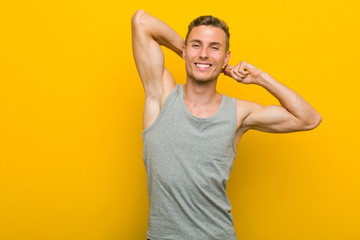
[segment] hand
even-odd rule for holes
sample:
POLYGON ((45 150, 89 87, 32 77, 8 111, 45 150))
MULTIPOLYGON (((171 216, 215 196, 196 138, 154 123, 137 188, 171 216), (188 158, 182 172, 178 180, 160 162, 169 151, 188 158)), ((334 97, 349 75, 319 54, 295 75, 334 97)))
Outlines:
POLYGON ((238 82, 246 84, 258 84, 261 77, 261 74, 264 73, 264 72, 252 65, 244 61, 241 61, 241 62, 234 67, 234 66, 229 65, 225 66, 224 70, 223 71, 224 75, 226 75, 233 78, 234 79, 238 82))

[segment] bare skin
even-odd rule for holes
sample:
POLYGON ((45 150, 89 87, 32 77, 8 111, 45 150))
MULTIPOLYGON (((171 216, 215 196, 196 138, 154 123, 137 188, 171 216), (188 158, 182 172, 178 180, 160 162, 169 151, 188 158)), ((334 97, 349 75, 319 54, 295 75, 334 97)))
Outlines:
POLYGON ((144 129, 148 127, 156 120, 167 97, 177 84, 164 65, 164 56, 160 44, 172 50, 185 60, 187 79, 184 89, 184 101, 190 112, 194 115, 201 118, 207 118, 215 114, 220 104, 222 95, 215 90, 219 74, 225 74, 241 84, 256 84, 263 87, 279 100, 281 105, 272 105, 264 106, 254 102, 237 99, 237 129, 234 141, 236 147, 244 133, 251 129, 267 132, 278 133, 285 133, 310 130, 315 128, 321 123, 322 119, 320 115, 312 106, 296 93, 273 78, 267 73, 244 61, 234 66, 228 64, 231 54, 226 49, 226 36, 223 30, 210 26, 197 26, 190 32, 187 43, 167 24, 139 9, 132 17, 132 38, 134 59, 145 91, 145 100, 143 124, 144 129))

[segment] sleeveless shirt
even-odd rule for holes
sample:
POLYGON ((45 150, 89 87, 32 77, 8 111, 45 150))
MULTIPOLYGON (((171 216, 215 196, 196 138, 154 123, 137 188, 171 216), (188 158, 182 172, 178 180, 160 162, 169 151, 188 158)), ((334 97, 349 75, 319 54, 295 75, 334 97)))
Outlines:
POLYGON ((236 153, 234 138, 236 130, 236 99, 223 95, 217 112, 209 118, 200 118, 191 114, 184 102, 183 89, 183 84, 179 84, 172 91, 167 98, 155 122, 143 131, 143 155, 147 176, 147 183, 149 203, 148 228, 146 237, 151 240, 237 240, 233 224, 233 217, 230 211, 231 206, 226 193, 226 186, 233 164, 236 153))

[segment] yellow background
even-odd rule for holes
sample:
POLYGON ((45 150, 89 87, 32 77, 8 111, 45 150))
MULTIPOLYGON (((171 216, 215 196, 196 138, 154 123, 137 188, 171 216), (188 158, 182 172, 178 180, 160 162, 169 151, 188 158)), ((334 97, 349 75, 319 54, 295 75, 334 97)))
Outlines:
MULTIPOLYGON (((143 9, 165 21, 185 38, 188 22, 199 15, 212 14, 227 21, 230 27, 231 65, 244 60, 269 73, 275 78, 301 95, 321 113, 323 121, 319 127, 312 131, 287 134, 274 134, 250 131, 241 139, 228 186, 228 191, 238 238, 245 240, 360 240, 359 115, 359 19, 360 6, 358 0, 303 0, 287 1, 283 0, 219 1, 102 1, 42 1, 1 1, 0 6, 0 233, 1 240, 86 240, 145 239, 148 208, 145 167, 143 162, 141 133, 144 93, 132 58, 130 20, 136 9, 143 9)), ((278 104, 277 100, 261 87, 239 84, 221 75, 218 90, 230 96, 267 104, 278 104)), ((185 82, 184 62, 170 51, 165 50, 166 65, 180 84, 185 82)))

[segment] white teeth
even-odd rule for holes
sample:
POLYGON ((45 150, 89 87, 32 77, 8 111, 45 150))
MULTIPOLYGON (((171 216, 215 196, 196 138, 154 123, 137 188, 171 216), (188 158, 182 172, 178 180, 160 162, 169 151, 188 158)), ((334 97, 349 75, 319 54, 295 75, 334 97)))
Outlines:
POLYGON ((202 68, 205 68, 210 67, 210 64, 195 64, 198 66, 202 68))

